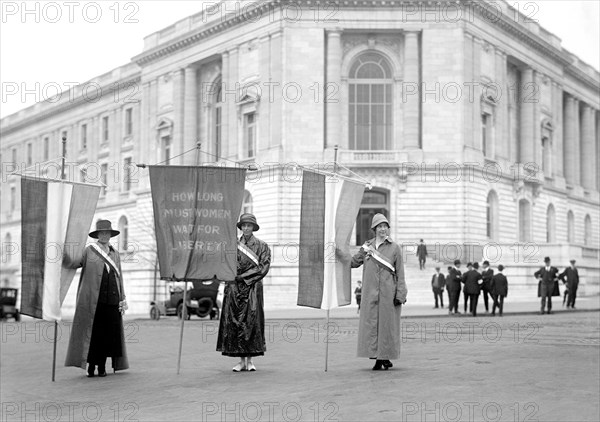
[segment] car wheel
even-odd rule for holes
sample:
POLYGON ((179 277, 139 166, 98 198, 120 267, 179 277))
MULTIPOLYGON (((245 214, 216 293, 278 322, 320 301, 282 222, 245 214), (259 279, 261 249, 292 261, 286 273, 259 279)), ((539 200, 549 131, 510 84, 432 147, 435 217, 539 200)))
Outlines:
POLYGON ((152 306, 150 310, 150 318, 153 320, 159 320, 160 318, 160 311, 157 306, 152 306))
MULTIPOLYGON (((180 303, 177 308, 177 315, 178 319, 180 319, 182 318, 183 308, 183 303, 180 303)), ((189 310, 188 308, 186 311, 186 318, 188 321, 191 317, 189 310)))

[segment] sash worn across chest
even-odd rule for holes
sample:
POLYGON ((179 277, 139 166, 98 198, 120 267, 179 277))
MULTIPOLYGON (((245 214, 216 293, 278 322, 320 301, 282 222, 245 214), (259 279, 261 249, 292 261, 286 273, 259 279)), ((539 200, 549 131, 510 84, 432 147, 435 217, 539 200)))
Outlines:
POLYGON ((240 252, 241 252, 249 259, 258 267, 259 265, 259 257, 249 248, 245 245, 240 242, 238 242, 237 247, 240 252))
POLYGON ((121 279, 121 275, 119 271, 118 267, 111 257, 107 254, 96 244, 92 243, 91 246, 94 251, 95 252, 100 256, 105 263, 105 264, 109 266, 111 270, 115 271, 116 275, 121 279))
POLYGON ((395 268, 393 264, 386 256, 382 254, 370 245, 364 243, 363 248, 368 252, 370 252, 372 257, 379 266, 389 271, 393 274, 395 274, 395 268))

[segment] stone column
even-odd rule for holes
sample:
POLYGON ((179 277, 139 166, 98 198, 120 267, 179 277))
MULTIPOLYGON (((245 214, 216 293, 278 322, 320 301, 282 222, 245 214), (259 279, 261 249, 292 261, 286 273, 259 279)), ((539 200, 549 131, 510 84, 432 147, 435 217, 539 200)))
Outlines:
POLYGON ((582 136, 581 137, 581 163, 580 170, 581 183, 584 188, 589 191, 595 191, 597 188, 595 179, 595 170, 597 162, 595 147, 595 111, 588 104, 584 104, 583 109, 581 125, 582 136))
POLYGON ((534 120, 534 99, 532 95, 534 74, 532 68, 524 68, 521 73, 521 84, 519 92, 519 98, 521 110, 520 121, 519 157, 519 162, 524 164, 535 161, 535 151, 534 147, 536 140, 534 137, 534 126, 536 123, 534 120))
POLYGON ((183 134, 184 110, 183 106, 184 96, 184 83, 183 79, 184 69, 177 69, 172 73, 173 93, 173 130, 172 147, 171 160, 165 165, 178 165, 183 163, 183 159, 180 155, 183 151, 183 134), (179 156, 176 158, 172 157, 179 156))
POLYGON ((507 84, 506 79, 507 66, 506 61, 506 54, 499 49, 495 49, 495 65, 496 81, 499 87, 497 94, 497 100, 495 122, 495 130, 496 134, 495 138, 497 146, 495 152, 495 158, 503 158, 507 159, 510 157, 508 120, 507 118, 509 95, 506 88, 507 84))
POLYGON ((571 95, 566 95, 564 111, 564 163, 564 173, 567 183, 573 185, 576 179, 575 175, 577 166, 576 157, 578 157, 576 145, 577 144, 576 131, 576 127, 578 124, 578 118, 576 101, 571 95))
POLYGON ((563 106, 563 91, 561 86, 555 82, 552 82, 553 92, 552 91, 553 105, 553 122, 554 130, 552 136, 553 163, 552 167, 556 176, 560 177, 564 177, 563 164, 564 149, 563 146, 563 117, 564 113, 563 106))
MULTIPOLYGON (((226 157, 230 156, 232 150, 229 145, 230 136, 229 135, 229 114, 228 99, 224 96, 222 96, 223 103, 221 109, 221 156, 226 157)), ((229 52, 226 51, 221 54, 221 88, 224 90, 229 83, 229 52)))
POLYGON ((327 127, 326 134, 326 148, 333 148, 337 145, 341 147, 347 147, 347 139, 344 143, 346 145, 342 146, 341 141, 341 105, 337 95, 332 96, 331 100, 327 101, 327 87, 332 86, 336 87, 335 92, 340 92, 341 80, 341 64, 342 60, 341 33, 341 29, 327 31, 326 76, 326 84, 321 93, 326 101, 326 123, 327 127))
MULTIPOLYGON (((197 68, 192 65, 188 65, 184 70, 185 77, 184 82, 183 103, 184 101, 183 120, 183 152, 195 148, 198 140, 197 135, 198 118, 197 107, 197 94, 198 90, 197 81, 197 68)), ((184 164, 197 164, 197 152, 185 154, 182 158, 184 164)), ((207 149, 206 140, 202 146, 203 151, 207 149)), ((206 155, 203 154, 199 157, 203 160, 206 160, 206 155)))
POLYGON ((420 135, 421 92, 421 84, 419 70, 419 32, 406 30, 404 40, 404 89, 418 90, 416 94, 404 95, 405 101, 404 105, 403 138, 403 144, 404 148, 421 148, 420 135))

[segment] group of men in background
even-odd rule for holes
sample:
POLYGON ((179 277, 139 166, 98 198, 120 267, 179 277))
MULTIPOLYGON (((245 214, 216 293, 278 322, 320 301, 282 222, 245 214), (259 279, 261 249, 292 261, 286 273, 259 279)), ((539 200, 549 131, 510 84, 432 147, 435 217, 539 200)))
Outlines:
MULTIPOLYGON (((504 300, 508 293, 508 282, 506 277, 503 273, 504 265, 498 265, 496 274, 487 261, 483 262, 481 272, 477 262, 467 264, 467 270, 463 273, 460 269, 461 263, 458 259, 454 261, 454 266, 449 266, 447 277, 440 272, 440 267, 435 268, 436 272, 433 276, 431 282, 435 303, 434 308, 443 307, 443 292, 446 287, 448 294, 448 306, 449 314, 459 314, 458 305, 461 290, 463 291, 464 303, 464 313, 467 313, 467 307, 472 316, 477 316, 477 307, 480 294, 483 293, 483 299, 486 313, 489 313, 489 297, 492 297, 492 310, 491 315, 495 316, 496 309, 500 310, 498 315, 502 316, 504 300)), ((552 303, 551 296, 559 296, 558 280, 562 280, 566 288, 565 297, 567 308, 574 309, 579 277, 575 264, 576 260, 571 260, 569 266, 560 275, 558 269, 550 265, 550 257, 544 259, 545 265, 533 274, 539 280, 538 289, 538 297, 541 297, 541 314, 547 313, 551 315, 552 303)))
POLYGON ((508 292, 508 281, 502 272, 504 269, 503 265, 498 265, 496 275, 487 260, 482 263, 483 268, 480 273, 478 262, 467 264, 467 269, 464 273, 460 271, 461 261, 456 259, 453 266, 448 267, 448 273, 446 277, 440 271, 440 267, 436 267, 436 272, 433 276, 431 281, 435 302, 434 308, 438 308, 438 301, 443 309, 443 289, 448 289, 449 314, 459 314, 458 305, 461 290, 463 291, 464 301, 464 312, 467 313, 467 307, 473 316, 477 316, 477 306, 480 293, 483 291, 484 303, 487 314, 489 310, 489 298, 492 297, 492 315, 495 315, 497 307, 502 317, 504 300, 508 292))

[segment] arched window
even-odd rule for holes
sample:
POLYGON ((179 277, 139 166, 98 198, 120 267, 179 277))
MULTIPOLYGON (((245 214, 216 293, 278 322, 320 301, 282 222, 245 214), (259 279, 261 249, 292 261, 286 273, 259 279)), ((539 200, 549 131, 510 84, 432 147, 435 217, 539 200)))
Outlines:
POLYGON ((488 194, 487 200, 486 213, 486 229, 487 237, 492 240, 498 240, 498 197, 495 191, 491 190, 488 194))
POLYGON ((383 56, 374 52, 368 52, 357 57, 350 68, 349 77, 349 149, 354 150, 385 150, 391 148, 392 134, 392 88, 393 82, 391 66, 383 56))
POLYGON ((567 240, 570 244, 575 242, 575 233, 574 220, 574 216, 573 212, 569 209, 567 216, 567 240))
POLYGON ((241 214, 248 213, 252 213, 253 211, 253 199, 251 193, 247 190, 245 190, 243 199, 242 206, 241 214))
POLYGON ((126 217, 121 215, 118 225, 120 233, 119 238, 119 250, 122 252, 126 252, 128 248, 128 221, 126 217))
POLYGON ((525 199, 521 199, 519 202, 519 242, 531 242, 531 216, 530 203, 525 199))
POLYGON ((389 219, 389 191, 382 189, 365 190, 356 223, 356 244, 361 245, 366 241, 374 237, 374 235, 370 227, 373 216, 377 213, 382 213, 389 219))
POLYGON ((553 243, 556 241, 555 236, 555 211, 554 207, 551 203, 547 208, 546 229, 546 243, 553 243))
POLYGON ((584 225, 584 243, 587 247, 592 245, 592 223, 590 215, 589 214, 585 216, 584 225))

